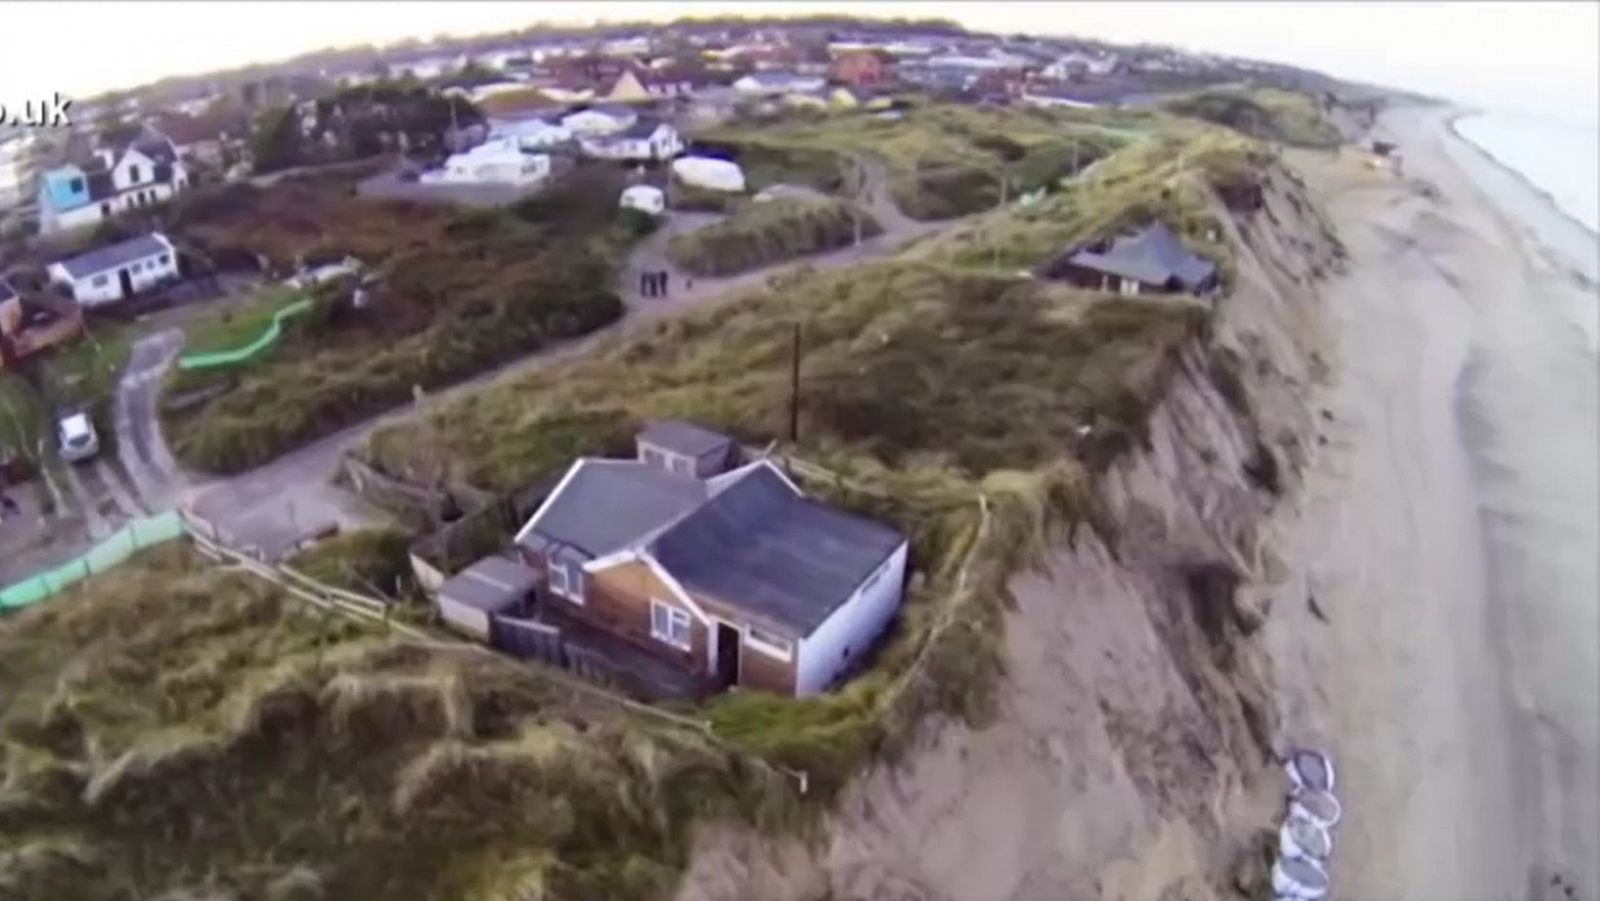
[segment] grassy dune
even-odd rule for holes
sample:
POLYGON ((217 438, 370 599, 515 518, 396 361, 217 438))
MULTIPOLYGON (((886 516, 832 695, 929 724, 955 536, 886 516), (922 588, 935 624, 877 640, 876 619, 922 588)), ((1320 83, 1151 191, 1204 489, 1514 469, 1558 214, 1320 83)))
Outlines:
POLYGON ((552 689, 491 655, 404 644, 339 618, 324 619, 248 575, 199 569, 183 547, 173 547, 140 558, 52 603, 0 624, 0 669, 8 699, 0 720, 0 894, 8 898, 137 901, 154 898, 261 899, 603 899, 655 897, 673 884, 685 857, 692 819, 717 812, 782 817, 788 790, 744 769, 692 731, 638 720, 610 705, 552 689))
POLYGON ((1046 185, 1069 173, 1074 163, 1080 168, 1111 151, 1122 141, 1103 129, 1079 125, 1071 118, 1044 111, 929 104, 908 109, 898 118, 881 118, 861 113, 755 130, 732 128, 715 131, 705 136, 708 141, 759 143, 763 146, 833 154, 842 160, 863 153, 883 159, 889 170, 891 196, 907 214, 920 219, 943 219, 992 207, 1000 200, 1000 177, 1008 177, 1012 193, 1046 185))
POLYGON ((857 236, 867 238, 882 233, 881 225, 868 213, 848 202, 819 198, 777 200, 745 204, 729 219, 688 233, 674 236, 669 243, 667 255, 680 268, 697 275, 728 275, 851 244, 857 236))
POLYGON ((1163 104, 1164 109, 1178 115, 1200 119, 1237 130, 1258 138, 1302 146, 1324 148, 1338 146, 1342 139, 1337 129, 1326 117, 1313 96, 1300 92, 1269 88, 1218 87, 1182 95, 1163 104))
POLYGON ((589 332, 619 318, 623 308, 613 289, 617 264, 636 234, 619 223, 614 209, 621 176, 608 170, 579 174, 507 211, 460 211, 370 201, 342 194, 335 186, 289 181, 269 189, 238 189, 228 204, 205 198, 188 207, 180 221, 187 234, 219 255, 254 246, 275 262, 356 256, 375 268, 380 278, 364 310, 350 307, 344 290, 322 291, 312 311, 292 321, 273 353, 245 367, 177 374, 168 389, 173 394, 203 393, 213 383, 227 389, 206 403, 166 413, 164 425, 175 454, 188 466, 205 471, 234 472, 261 464, 291 448, 410 399, 415 386, 438 388, 555 341, 589 332))

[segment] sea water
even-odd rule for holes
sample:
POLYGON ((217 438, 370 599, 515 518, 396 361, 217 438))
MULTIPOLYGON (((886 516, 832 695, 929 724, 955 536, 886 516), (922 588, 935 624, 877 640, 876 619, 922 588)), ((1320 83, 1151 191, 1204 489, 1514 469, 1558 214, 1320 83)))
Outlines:
POLYGON ((1465 117, 1456 121, 1457 131, 1503 165, 1516 171, 1549 197, 1560 210, 1580 222, 1591 232, 1600 232, 1600 124, 1588 124, 1523 114, 1488 113, 1465 117))

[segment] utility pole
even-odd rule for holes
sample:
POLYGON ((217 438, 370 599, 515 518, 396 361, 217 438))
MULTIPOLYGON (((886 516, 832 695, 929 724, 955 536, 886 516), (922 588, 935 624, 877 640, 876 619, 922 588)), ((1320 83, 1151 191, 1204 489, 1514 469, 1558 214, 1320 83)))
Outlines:
POLYGON ((793 444, 798 443, 800 369, 801 363, 801 325, 797 322, 793 324, 792 343, 792 360, 790 406, 789 441, 793 444))

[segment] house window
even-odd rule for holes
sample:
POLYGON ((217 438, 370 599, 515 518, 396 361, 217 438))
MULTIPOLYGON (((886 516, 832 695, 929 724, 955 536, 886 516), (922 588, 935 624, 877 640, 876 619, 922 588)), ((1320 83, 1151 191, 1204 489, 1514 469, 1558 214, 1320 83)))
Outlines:
POLYGON ((103 274, 95 276, 90 283, 94 287, 102 287, 108 282, 108 276, 103 274))
POLYGON ((581 567, 570 561, 551 560, 548 566, 551 591, 581 605, 583 601, 583 571, 581 567))
POLYGON ((689 650, 691 646, 691 621, 688 613, 670 605, 651 599, 651 636, 657 640, 683 650, 689 650))
POLYGON ((791 659, 792 646, 789 640, 753 627, 746 626, 745 635, 746 644, 752 648, 772 657, 786 661, 791 659))
POLYGON ((136 184, 141 180, 139 168, 137 164, 130 164, 129 169, 129 177, 131 183, 136 184))
POLYGON ((643 449, 642 455, 643 461, 650 465, 659 467, 662 463, 662 453, 653 448, 647 447, 643 449))
POLYGON ((84 180, 80 178, 72 178, 69 183, 69 191, 75 194, 84 192, 84 180))
POLYGON ((162 266, 170 265, 171 262, 170 255, 166 254, 162 254, 159 258, 159 261, 162 266))

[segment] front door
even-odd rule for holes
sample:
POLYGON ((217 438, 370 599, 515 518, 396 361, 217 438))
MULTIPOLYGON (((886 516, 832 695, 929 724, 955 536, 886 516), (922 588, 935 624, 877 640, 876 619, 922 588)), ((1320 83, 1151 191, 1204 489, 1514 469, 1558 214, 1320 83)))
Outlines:
POLYGON ((724 686, 733 685, 738 681, 741 638, 740 631, 735 627, 727 623, 719 621, 717 625, 716 679, 718 684, 724 686))
POLYGON ((119 284, 120 288, 120 297, 124 299, 132 296, 133 292, 133 288, 131 280, 131 275, 128 269, 121 269, 118 273, 119 284))

